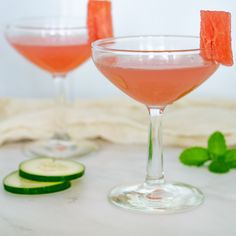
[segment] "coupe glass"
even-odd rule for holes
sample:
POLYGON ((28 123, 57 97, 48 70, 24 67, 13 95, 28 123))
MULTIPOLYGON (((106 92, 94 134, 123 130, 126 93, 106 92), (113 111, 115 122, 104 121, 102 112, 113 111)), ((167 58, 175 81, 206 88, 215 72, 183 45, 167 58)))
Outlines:
POLYGON ((171 104, 197 87, 212 75, 218 69, 218 64, 212 61, 207 61, 202 58, 199 48, 199 38, 192 36, 169 36, 140 36, 113 38, 95 41, 92 45, 93 59, 98 69, 116 86, 128 95, 138 101, 146 105, 150 115, 149 141, 148 144, 148 158, 145 181, 140 184, 129 186, 120 186, 113 188, 109 195, 109 200, 117 206, 127 209, 146 212, 169 213, 188 210, 199 205, 203 202, 204 197, 201 191, 191 185, 180 183, 169 183, 164 179, 163 162, 162 129, 162 117, 166 106, 171 104))
POLYGON ((79 18, 59 17, 35 17, 29 18, 19 19, 14 22, 7 25, 5 32, 6 37, 8 41, 18 52, 32 63, 51 74, 55 83, 56 99, 56 104, 55 125, 57 130, 50 140, 45 140, 36 142, 26 147, 26 151, 37 156, 62 157, 64 158, 81 155, 91 151, 93 147, 91 143, 84 141, 76 142, 72 140, 66 131, 66 128, 64 124, 65 109, 65 79, 68 73, 77 68, 89 58, 91 54, 91 49, 88 37, 88 29, 80 23, 83 20, 79 18))

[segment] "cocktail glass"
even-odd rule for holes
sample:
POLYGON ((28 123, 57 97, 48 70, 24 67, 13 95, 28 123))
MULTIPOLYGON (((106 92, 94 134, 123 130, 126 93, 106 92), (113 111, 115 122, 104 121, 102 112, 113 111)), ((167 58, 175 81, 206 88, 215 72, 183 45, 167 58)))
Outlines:
POLYGON ((27 153, 38 156, 61 157, 65 158, 85 154, 93 149, 89 142, 80 142, 78 143, 72 140, 66 131, 63 117, 66 115, 64 110, 65 106, 65 79, 68 73, 77 68, 89 58, 91 54, 91 49, 89 40, 87 27, 85 27, 79 22, 83 21, 79 18, 59 17, 35 17, 31 18, 18 19, 14 22, 7 25, 5 34, 8 41, 17 51, 35 65, 48 72, 52 75, 55 84, 56 98, 56 106, 57 114, 55 114, 55 123, 57 130, 50 140, 46 140, 35 142, 27 147, 27 153))
POLYGON ((219 65, 213 61, 207 61, 202 58, 199 47, 200 43, 198 37, 188 36, 140 36, 113 38, 95 41, 92 45, 92 51, 93 59, 98 69, 116 86, 131 97, 147 106, 150 116, 147 171, 145 181, 140 184, 129 186, 119 186, 114 188, 109 194, 109 200, 118 207, 143 212, 171 213, 188 210, 199 205, 203 202, 204 197, 200 190, 190 185, 181 183, 169 183, 164 179, 163 162, 162 131, 162 118, 165 108, 197 87, 212 75, 217 69, 219 65))

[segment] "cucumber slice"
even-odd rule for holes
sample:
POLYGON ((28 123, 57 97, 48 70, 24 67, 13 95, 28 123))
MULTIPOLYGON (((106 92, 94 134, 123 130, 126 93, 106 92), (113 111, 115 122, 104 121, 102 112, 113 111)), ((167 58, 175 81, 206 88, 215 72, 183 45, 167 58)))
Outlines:
POLYGON ((19 175, 24 178, 37 181, 51 182, 58 181, 69 181, 80 177, 84 175, 85 169, 84 165, 74 161, 51 158, 38 158, 36 159, 28 160, 21 163, 19 167, 19 175))
POLYGON ((3 181, 3 185, 5 190, 12 193, 21 194, 43 194, 56 192, 64 190, 70 187, 70 182, 66 181, 67 182, 39 182, 25 179, 19 176, 19 172, 18 171, 14 171, 5 177, 3 181))

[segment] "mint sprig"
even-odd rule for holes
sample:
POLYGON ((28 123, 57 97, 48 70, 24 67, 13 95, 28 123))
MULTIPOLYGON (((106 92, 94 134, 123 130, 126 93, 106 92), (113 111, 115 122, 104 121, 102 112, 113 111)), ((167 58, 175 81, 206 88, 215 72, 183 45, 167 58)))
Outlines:
POLYGON ((227 146, 224 135, 221 132, 217 131, 210 135, 208 139, 208 143, 207 148, 201 147, 191 147, 186 149, 181 153, 179 158, 181 162, 185 165, 192 166, 198 166, 198 167, 203 165, 206 163, 208 166, 208 170, 215 173, 221 174, 229 172, 231 168, 236 168, 236 149, 228 149, 227 146))

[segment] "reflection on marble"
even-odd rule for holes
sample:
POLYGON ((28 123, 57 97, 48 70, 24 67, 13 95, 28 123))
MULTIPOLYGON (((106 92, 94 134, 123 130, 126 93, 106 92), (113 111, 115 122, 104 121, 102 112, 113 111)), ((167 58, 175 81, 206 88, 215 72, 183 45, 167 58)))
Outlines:
MULTIPOLYGON (((165 154, 165 166, 167 179, 171 181, 182 181, 199 187, 205 193, 206 201, 202 206, 190 212, 170 215, 147 215, 128 212, 117 208, 109 204, 107 200, 107 193, 113 186, 120 184, 141 182, 144 178, 146 161, 146 150, 144 146, 124 146, 108 144, 104 144, 100 150, 87 156, 77 159, 86 165, 86 174, 82 179, 74 182, 71 188, 62 192, 44 195, 32 196, 17 195, 8 193, 0 188, 0 236, 76 236, 80 235, 87 236, 116 236, 120 235, 151 236, 174 236, 178 235, 185 236, 236 236, 235 220, 236 212, 236 170, 224 175, 217 175, 210 173, 205 168, 189 168, 180 164, 177 157, 181 150, 167 148, 165 154)), ((18 163, 27 158, 21 153, 21 144, 10 146, 6 146, 0 149, 0 172, 1 178, 18 167, 18 163)))

